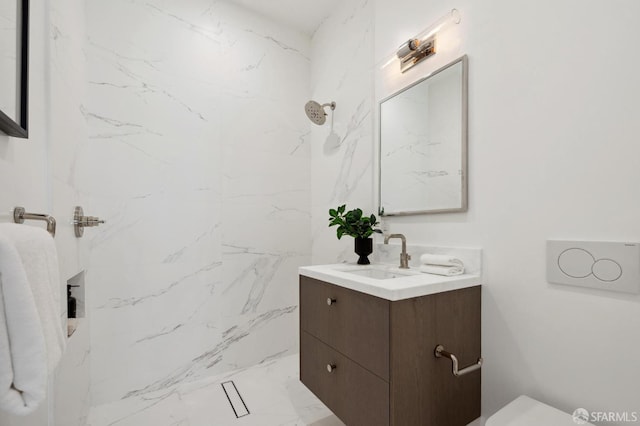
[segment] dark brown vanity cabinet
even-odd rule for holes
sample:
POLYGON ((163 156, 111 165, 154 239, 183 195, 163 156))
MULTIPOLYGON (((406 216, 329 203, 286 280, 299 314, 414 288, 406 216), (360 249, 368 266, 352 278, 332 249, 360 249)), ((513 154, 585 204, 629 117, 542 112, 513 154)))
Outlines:
POLYGON ((348 426, 464 426, 480 416, 480 396, 481 372, 477 371, 455 378, 450 360, 433 356, 435 348, 439 343, 458 357, 461 368, 475 363, 480 356, 480 332, 481 288, 478 286, 397 301, 390 301, 304 276, 300 276, 300 378, 303 383, 348 426))

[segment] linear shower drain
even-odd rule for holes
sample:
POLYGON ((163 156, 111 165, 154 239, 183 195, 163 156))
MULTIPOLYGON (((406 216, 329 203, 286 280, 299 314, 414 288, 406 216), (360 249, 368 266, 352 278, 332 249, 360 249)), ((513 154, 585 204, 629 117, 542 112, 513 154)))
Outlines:
POLYGON ((221 385, 232 408, 236 418, 240 418, 249 415, 250 413, 242 397, 233 381, 222 382, 221 385))

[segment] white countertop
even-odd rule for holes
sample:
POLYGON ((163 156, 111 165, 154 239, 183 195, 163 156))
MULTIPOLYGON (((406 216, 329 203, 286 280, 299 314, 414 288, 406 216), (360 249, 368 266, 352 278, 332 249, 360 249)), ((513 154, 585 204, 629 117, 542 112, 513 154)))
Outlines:
POLYGON ((335 264, 299 267, 299 274, 346 288, 392 301, 396 301, 411 298, 481 285, 481 274, 464 274, 451 277, 422 273, 416 269, 403 270, 393 266, 381 264, 373 265, 358 265, 354 263, 335 264), (351 273, 373 268, 385 271, 391 274, 397 274, 396 278, 376 279, 351 273), (412 275, 399 275, 408 273, 412 275))

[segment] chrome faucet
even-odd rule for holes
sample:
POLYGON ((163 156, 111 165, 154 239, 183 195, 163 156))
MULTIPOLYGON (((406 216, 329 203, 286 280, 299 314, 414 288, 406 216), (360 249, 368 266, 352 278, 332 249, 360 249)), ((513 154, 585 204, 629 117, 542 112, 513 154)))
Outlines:
POLYGON ((406 252, 406 237, 402 234, 390 234, 385 236, 384 240, 384 244, 388 244, 389 239, 393 238, 397 238, 401 239, 402 245, 402 251, 400 255, 400 264, 399 268, 404 269, 409 269, 408 262, 412 257, 406 252))

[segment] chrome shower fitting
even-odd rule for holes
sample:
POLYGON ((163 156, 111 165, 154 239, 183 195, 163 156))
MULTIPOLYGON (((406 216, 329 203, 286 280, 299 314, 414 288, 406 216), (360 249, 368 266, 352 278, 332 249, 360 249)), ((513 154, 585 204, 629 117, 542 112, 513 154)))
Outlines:
POLYGON ((74 212, 74 218, 73 222, 74 226, 75 236, 79 238, 83 236, 85 226, 86 227, 92 227, 97 226, 105 223, 105 221, 93 216, 84 216, 83 207, 77 206, 74 212))
POLYGON ((330 107, 332 111, 336 109, 336 103, 334 102, 322 104, 322 105, 315 101, 311 100, 306 103, 305 108, 305 112, 308 117, 314 124, 319 125, 323 125, 326 121, 326 116, 327 114, 324 109, 326 106, 330 107))

